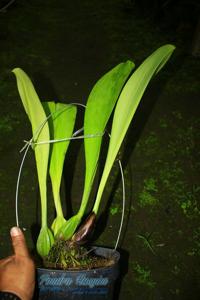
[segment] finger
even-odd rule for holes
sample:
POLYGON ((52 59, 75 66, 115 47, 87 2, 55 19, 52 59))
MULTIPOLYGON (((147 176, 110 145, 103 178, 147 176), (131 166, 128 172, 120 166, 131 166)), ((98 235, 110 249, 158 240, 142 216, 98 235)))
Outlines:
POLYGON ((13 248, 16 255, 25 256, 29 256, 29 254, 27 246, 25 240, 24 235, 20 228, 18 227, 13 227, 10 232, 12 241, 13 248))
POLYGON ((3 259, 0 260, 0 268, 4 267, 4 265, 5 265, 11 261, 13 260, 13 256, 8 256, 10 257, 7 257, 3 259))

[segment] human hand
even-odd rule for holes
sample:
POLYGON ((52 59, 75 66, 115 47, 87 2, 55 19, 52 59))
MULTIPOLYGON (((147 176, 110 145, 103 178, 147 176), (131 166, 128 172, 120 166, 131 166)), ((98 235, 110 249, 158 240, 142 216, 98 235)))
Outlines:
POLYGON ((14 251, 14 255, 8 257, 4 259, 0 260, 0 291, 5 291, 10 292, 15 294, 23 300, 28 300, 32 299, 33 294, 35 285, 35 268, 34 263, 29 254, 26 244, 24 236, 21 230, 17 227, 13 227, 10 232, 11 236, 12 243, 14 251))

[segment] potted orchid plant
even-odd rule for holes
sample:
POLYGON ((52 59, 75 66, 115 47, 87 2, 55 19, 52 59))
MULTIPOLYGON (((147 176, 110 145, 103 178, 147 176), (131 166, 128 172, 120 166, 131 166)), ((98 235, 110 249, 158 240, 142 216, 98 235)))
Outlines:
MULTIPOLYGON (((64 163, 65 158, 70 141, 79 137, 74 129, 78 105, 52 102, 41 102, 30 79, 22 69, 16 67, 13 71, 16 77, 19 93, 25 110, 31 123, 33 136, 26 144, 26 153, 31 146, 34 151, 36 162, 41 202, 41 228, 36 245, 37 251, 49 268, 68 269, 73 267, 82 269, 93 268, 90 259, 82 246, 92 231, 97 218, 104 189, 119 150, 145 90, 152 77, 158 73, 168 60, 175 49, 173 45, 168 44, 159 48, 154 52, 133 72, 135 65, 131 60, 119 64, 99 79, 92 89, 87 101, 84 114, 83 135, 85 154, 85 175, 84 188, 80 207, 77 213, 68 220, 64 218, 60 189, 64 163), (107 123, 112 118, 112 125, 105 163, 94 201, 92 211, 84 221, 86 210, 98 167, 102 141, 107 123), (50 176, 56 213, 56 217, 49 228, 47 217, 47 179, 48 173, 50 176)), ((116 267, 116 253, 110 251, 108 255, 114 257, 109 264, 116 267)), ((45 287, 50 286, 50 281, 40 276, 40 281, 45 287)), ((59 299, 48 296, 48 299, 59 299)), ((94 299, 98 299, 96 293, 94 299)), ((68 285, 73 283, 69 280, 68 285)), ((101 275, 101 279, 106 277, 101 275)), ((63 295, 61 299, 65 299, 63 295)))

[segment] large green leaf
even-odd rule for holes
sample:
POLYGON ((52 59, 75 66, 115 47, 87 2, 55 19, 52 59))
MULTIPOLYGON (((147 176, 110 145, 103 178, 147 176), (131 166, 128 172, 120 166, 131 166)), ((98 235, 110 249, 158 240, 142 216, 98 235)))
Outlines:
POLYGON ((85 152, 86 166, 86 171, 83 195, 80 208, 78 214, 69 219, 62 229, 62 233, 65 237, 67 239, 71 237, 79 224, 84 213, 86 208, 92 185, 95 175, 97 167, 99 156, 102 139, 103 134, 107 123, 109 119, 119 95, 122 88, 127 79, 134 67, 133 62, 127 61, 116 66, 97 81, 90 94, 87 102, 84 119, 84 135, 89 136, 91 135, 95 137, 84 139, 85 152))
POLYGON ((71 140, 64 140, 62 139, 71 138, 75 122, 77 109, 76 106, 60 103, 50 102, 46 102, 42 104, 44 105, 45 111, 50 113, 52 117, 48 118, 50 127, 51 134, 51 138, 54 140, 63 140, 58 142, 53 143, 51 155, 50 160, 50 174, 55 206, 57 215, 52 225, 52 228, 55 236, 60 228, 66 221, 63 216, 62 206, 61 205, 60 192, 60 188, 62 176, 65 157, 70 141, 71 140))
POLYGON ((111 135, 108 152, 104 169, 100 183, 93 211, 97 214, 99 206, 103 191, 111 169, 120 147, 136 110, 139 104, 143 94, 149 82, 153 75, 157 73, 164 65, 170 57, 175 48, 173 45, 164 45, 158 49, 144 61, 140 67, 135 71, 128 81, 124 87, 118 100, 114 114, 112 126, 111 135))
MULTIPOLYGON (((25 72, 19 68, 15 68, 12 72, 16 75, 18 89, 24 108, 28 116, 32 126, 33 138, 34 142, 49 141, 49 133, 48 122, 45 123, 46 115, 37 94, 31 81, 25 72)), ((34 149, 36 161, 38 178, 40 191, 41 200, 42 222, 42 228, 47 228, 47 202, 46 185, 47 171, 49 155, 49 143, 40 145, 36 145, 33 147, 34 149)), ((49 238, 44 236, 47 235, 47 230, 44 230, 42 239, 45 245, 44 246, 45 249, 50 249, 49 238)), ((38 254, 43 255, 43 252, 38 254)))
POLYGON ((84 135, 93 135, 93 138, 85 138, 84 141, 85 150, 86 168, 84 192, 81 205, 81 209, 84 211, 90 192, 92 184, 95 174, 98 162, 100 150, 102 139, 106 125, 109 119, 119 95, 122 88, 127 79, 134 67, 133 62, 127 60, 127 62, 119 64, 106 74, 96 83, 91 92, 88 99, 84 119, 84 135))

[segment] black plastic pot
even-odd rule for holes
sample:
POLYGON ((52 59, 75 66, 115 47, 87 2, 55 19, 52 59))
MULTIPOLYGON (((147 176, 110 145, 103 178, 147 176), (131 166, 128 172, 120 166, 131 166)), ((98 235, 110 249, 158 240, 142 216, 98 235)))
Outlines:
POLYGON ((38 299, 43 300, 58 300, 56 299, 63 300, 100 300, 105 299, 109 300, 113 299, 114 285, 119 273, 118 263, 120 256, 118 252, 111 249, 104 248, 100 247, 95 247, 94 253, 98 255, 105 257, 114 259, 115 263, 111 266, 107 267, 94 269, 90 270, 70 271, 62 270, 56 270, 40 268, 37 269, 38 299))

